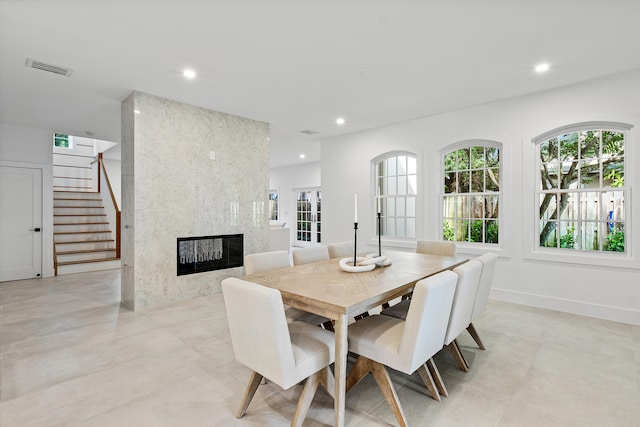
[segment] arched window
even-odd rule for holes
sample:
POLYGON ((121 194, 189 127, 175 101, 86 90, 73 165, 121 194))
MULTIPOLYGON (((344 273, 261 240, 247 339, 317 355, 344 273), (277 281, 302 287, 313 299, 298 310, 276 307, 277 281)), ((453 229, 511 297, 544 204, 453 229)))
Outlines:
POLYGON ((625 154, 626 128, 622 124, 603 123, 572 126, 555 130, 536 139, 537 181, 536 190, 539 248, 550 248, 565 251, 626 252, 625 239, 626 219, 625 202, 629 197, 629 189, 625 185, 625 154))
POLYGON ((376 212, 381 212, 381 235, 389 238, 408 239, 416 239, 416 207, 417 185, 417 171, 416 156, 410 153, 402 152, 393 152, 385 155, 374 160, 374 173, 376 197, 376 212))
POLYGON ((499 212, 501 193, 501 144, 495 142, 479 140, 456 144, 455 148, 442 154, 442 163, 443 177, 441 198, 442 208, 442 240, 491 244, 498 244, 500 224, 499 212))

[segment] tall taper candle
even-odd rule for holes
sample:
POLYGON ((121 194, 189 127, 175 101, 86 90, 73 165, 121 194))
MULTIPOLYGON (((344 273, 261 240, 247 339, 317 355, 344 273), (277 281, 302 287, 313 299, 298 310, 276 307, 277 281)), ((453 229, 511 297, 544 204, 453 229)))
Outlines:
POLYGON ((354 223, 356 223, 358 222, 357 207, 357 193, 355 193, 354 196, 354 223))
POLYGON ((377 213, 380 214, 381 212, 381 199, 380 190, 378 187, 377 192, 377 201, 376 199, 377 205, 377 213))

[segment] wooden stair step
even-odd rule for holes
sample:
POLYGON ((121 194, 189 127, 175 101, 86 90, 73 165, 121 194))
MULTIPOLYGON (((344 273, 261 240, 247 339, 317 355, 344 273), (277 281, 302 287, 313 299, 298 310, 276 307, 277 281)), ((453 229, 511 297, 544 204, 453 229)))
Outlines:
POLYGON ((89 253, 110 252, 115 252, 117 248, 110 248, 106 249, 92 249, 84 250, 70 251, 56 252, 56 255, 67 255, 78 254, 89 253))
POLYGON ((73 205, 70 206, 66 205, 62 206, 58 205, 54 205, 53 208, 67 208, 65 209, 72 208, 76 208, 80 209, 84 208, 93 209, 100 209, 105 207, 103 206, 95 206, 73 205))
POLYGON ((110 233, 113 231, 109 230, 105 230, 107 231, 85 231, 65 232, 54 232, 54 235, 64 235, 83 234, 93 234, 106 233, 110 233))
POLYGON ((57 200, 76 201, 102 201, 102 198, 55 198, 54 196, 53 200, 57 200))
POLYGON ((57 265, 60 266, 68 265, 81 264, 100 262, 113 261, 120 260, 120 258, 113 257, 111 258, 96 259, 84 260, 72 261, 58 262, 57 265))
POLYGON ((96 191, 82 191, 64 190, 54 190, 54 193, 68 193, 87 194, 100 194, 96 191))
POLYGON ((68 226, 75 225, 73 226, 82 225, 100 225, 109 224, 109 222, 82 222, 80 223, 55 223, 52 225, 57 226, 68 226))
POLYGON ((94 243, 114 242, 116 240, 114 239, 98 239, 96 240, 87 240, 79 241, 59 242, 55 242, 55 245, 69 244, 73 244, 94 243))
POLYGON ((57 217, 66 217, 85 216, 108 216, 105 214, 55 214, 52 216, 57 217))

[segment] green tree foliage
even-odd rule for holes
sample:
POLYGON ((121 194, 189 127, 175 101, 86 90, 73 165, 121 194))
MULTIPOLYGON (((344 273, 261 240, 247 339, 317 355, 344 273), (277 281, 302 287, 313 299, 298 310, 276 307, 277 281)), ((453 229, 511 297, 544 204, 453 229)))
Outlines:
POLYGON ((624 133, 612 131, 588 130, 590 131, 574 132, 552 138, 540 144, 540 169, 541 189, 546 190, 558 190, 558 192, 546 193, 540 204, 539 217, 543 220, 549 208, 553 209, 540 232, 540 245, 544 247, 557 228, 557 219, 561 218, 569 203, 569 194, 565 190, 576 187, 576 184, 586 185, 595 181, 599 185, 601 164, 603 172, 603 181, 608 180, 607 186, 624 186, 624 133), (559 195, 557 202, 553 205, 555 195, 559 195))

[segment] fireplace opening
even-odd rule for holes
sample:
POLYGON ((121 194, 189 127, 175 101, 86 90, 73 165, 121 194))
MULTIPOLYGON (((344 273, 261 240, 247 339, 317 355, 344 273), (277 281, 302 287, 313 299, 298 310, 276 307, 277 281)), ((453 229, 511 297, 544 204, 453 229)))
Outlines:
POLYGON ((203 236, 197 237, 177 238, 177 276, 184 275, 243 266, 243 234, 235 234, 233 235, 203 236))

